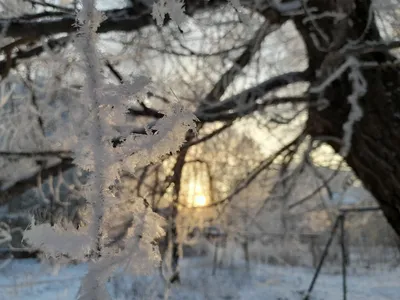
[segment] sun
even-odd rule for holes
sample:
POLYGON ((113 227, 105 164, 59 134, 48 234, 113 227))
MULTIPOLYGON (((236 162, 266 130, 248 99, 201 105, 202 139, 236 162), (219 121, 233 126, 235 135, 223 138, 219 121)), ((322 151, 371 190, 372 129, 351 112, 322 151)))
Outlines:
POLYGON ((194 206, 201 207, 201 206, 205 206, 207 201, 206 202, 206 197, 203 195, 196 195, 194 199, 194 206))

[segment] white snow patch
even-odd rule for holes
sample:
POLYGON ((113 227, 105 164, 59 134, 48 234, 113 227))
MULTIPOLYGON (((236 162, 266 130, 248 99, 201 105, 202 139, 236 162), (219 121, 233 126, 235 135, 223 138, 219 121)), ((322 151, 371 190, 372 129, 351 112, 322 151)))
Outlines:
MULTIPOLYGON (((313 275, 313 269, 294 267, 281 267, 262 264, 253 264, 248 274, 243 263, 236 262, 234 266, 230 266, 218 269, 215 276, 211 275, 211 263, 210 258, 192 258, 183 260, 181 264, 182 276, 182 284, 173 286, 170 295, 170 299, 200 299, 290 299, 302 299, 302 294, 308 287, 313 275)), ((7 299, 18 299, 23 300, 40 299, 44 300, 57 299, 75 299, 82 278, 87 272, 87 264, 72 265, 61 267, 57 274, 49 267, 40 264, 34 260, 15 260, 4 269, 0 271, 0 300, 7 299)), ((348 279, 348 299, 357 300, 397 299, 400 294, 400 269, 392 271, 371 271, 364 275, 349 274, 348 279)), ((112 299, 163 299, 164 287, 161 278, 157 274, 150 276, 118 276, 110 281, 107 286, 112 295, 112 299)), ((316 283, 311 299, 337 300, 342 298, 342 280, 341 275, 321 274, 316 283)))

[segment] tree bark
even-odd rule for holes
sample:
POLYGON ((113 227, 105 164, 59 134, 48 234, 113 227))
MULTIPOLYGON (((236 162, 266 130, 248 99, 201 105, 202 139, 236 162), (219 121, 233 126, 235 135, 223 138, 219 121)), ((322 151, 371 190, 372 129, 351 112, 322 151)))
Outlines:
MULTIPOLYGON (((359 61, 376 63, 378 67, 367 67, 361 69, 368 86, 366 94, 358 101, 363 111, 363 115, 359 121, 354 124, 350 150, 345 159, 348 164, 367 188, 377 200, 387 220, 400 237, 400 155, 398 151, 400 147, 400 83, 399 68, 391 63, 396 59, 386 50, 379 49, 358 55, 359 61)), ((335 61, 331 59, 336 51, 347 43, 346 39, 358 40, 358 45, 373 41, 377 42, 382 41, 374 19, 370 12, 371 0, 354 0, 355 7, 350 14, 345 26, 340 28, 327 18, 316 20, 316 24, 329 38, 331 42, 321 46, 329 49, 325 51, 313 43, 312 35, 318 35, 314 25, 303 22, 304 16, 295 18, 295 24, 303 39, 308 52, 309 62, 309 70, 312 78, 311 86, 316 85, 323 80, 317 76, 319 71, 326 72, 325 77, 329 75, 327 67, 330 62, 335 70, 344 60, 335 61), (336 41, 336 46, 332 43, 338 35, 341 30, 342 41, 336 41)), ((321 95, 313 95, 310 101, 317 101, 318 96, 327 99, 329 104, 325 109, 319 110, 311 105, 308 118, 307 127, 308 132, 312 137, 325 136, 330 136, 334 138, 328 142, 338 154, 342 146, 341 141, 344 135, 343 126, 348 119, 351 106, 348 101, 348 97, 352 92, 352 83, 348 76, 349 69, 327 87, 321 95)), ((308 7, 316 7, 322 11, 338 11, 338 1, 322 0, 308 1, 308 7)))

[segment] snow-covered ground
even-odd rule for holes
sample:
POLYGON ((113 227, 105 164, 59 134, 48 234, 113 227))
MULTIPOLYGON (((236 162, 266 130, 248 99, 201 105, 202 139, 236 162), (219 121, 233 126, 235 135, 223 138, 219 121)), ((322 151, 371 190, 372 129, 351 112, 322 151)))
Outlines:
MULTIPOLYGON (((211 275, 211 263, 209 258, 192 258, 183 260, 182 265, 182 284, 173 286, 170 292, 170 299, 188 300, 207 299, 252 299, 281 300, 302 299, 302 294, 307 288, 313 276, 313 270, 305 268, 282 267, 260 264, 251 266, 251 271, 247 272, 245 266, 237 264, 233 267, 218 268, 216 276, 211 275)), ((85 273, 86 266, 83 264, 65 267, 55 270, 48 266, 42 265, 34 260, 16 260, 0 271, 0 299, 22 299, 59 300, 74 299, 79 286, 79 280, 85 273)), ((358 300, 400 299, 400 269, 392 271, 370 271, 362 275, 348 275, 348 299, 358 300)), ((164 285, 158 275, 136 277, 120 276, 110 282, 109 287, 114 299, 164 299, 164 285)), ((342 295, 342 280, 340 274, 322 274, 318 279, 311 299, 338 300, 342 295)))

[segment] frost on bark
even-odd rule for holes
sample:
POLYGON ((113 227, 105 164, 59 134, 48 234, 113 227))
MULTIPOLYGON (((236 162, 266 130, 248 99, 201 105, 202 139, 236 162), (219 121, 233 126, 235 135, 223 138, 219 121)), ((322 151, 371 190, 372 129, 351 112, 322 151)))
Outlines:
MULTIPOLYGON (((332 18, 321 18, 312 23, 303 21, 303 16, 295 17, 295 23, 305 43, 308 54, 309 68, 312 86, 317 86, 345 61, 347 55, 341 55, 339 51, 355 54, 361 63, 360 69, 367 85, 365 93, 358 102, 363 112, 362 117, 353 124, 351 146, 345 159, 357 175, 378 201, 386 218, 398 235, 400 235, 400 158, 398 152, 400 144, 400 106, 399 102, 400 92, 399 67, 393 63, 396 59, 388 50, 374 49, 367 51, 357 51, 356 48, 361 44, 368 44, 382 42, 376 23, 371 12, 371 1, 356 0, 350 12, 346 23, 341 26, 334 24, 332 18), (324 43, 322 38, 318 38, 318 31, 323 31, 332 43, 324 43), (339 41, 338 36, 343 37, 339 41)), ((312 94, 312 102, 322 98, 327 99, 330 105, 320 111, 311 105, 307 126, 308 133, 316 138, 320 136, 329 136, 329 143, 338 153, 342 148, 342 142, 344 134, 343 126, 348 121, 352 106, 349 102, 349 95, 354 94, 354 87, 350 78, 351 68, 349 68, 328 85, 322 93, 312 94)), ((336 11, 340 8, 333 1, 323 0, 308 1, 308 7, 316 7, 321 11, 336 11)))

